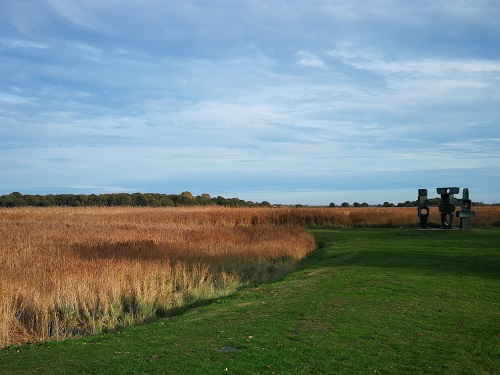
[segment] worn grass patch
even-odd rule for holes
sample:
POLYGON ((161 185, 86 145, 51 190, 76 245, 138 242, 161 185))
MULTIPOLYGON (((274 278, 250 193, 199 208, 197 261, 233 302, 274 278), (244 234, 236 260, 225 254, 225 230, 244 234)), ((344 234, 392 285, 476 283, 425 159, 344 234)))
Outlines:
POLYGON ((119 332, 67 341, 9 348, 0 352, 0 373, 5 374, 198 374, 234 373, 239 374, 328 374, 332 373, 351 374, 379 373, 392 374, 500 374, 500 230, 495 228, 470 231, 428 232, 406 229, 402 237, 397 229, 370 229, 312 230, 320 248, 306 260, 300 270, 275 283, 253 286, 228 297, 219 299, 208 305, 188 310, 178 316, 155 321, 150 324, 126 328, 119 332))

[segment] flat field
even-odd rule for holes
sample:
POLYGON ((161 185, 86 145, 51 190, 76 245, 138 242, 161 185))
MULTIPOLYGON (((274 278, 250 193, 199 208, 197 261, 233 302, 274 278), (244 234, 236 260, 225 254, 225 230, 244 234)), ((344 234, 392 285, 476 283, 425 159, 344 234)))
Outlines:
POLYGON ((296 271, 275 282, 249 286, 228 296, 218 298, 210 304, 186 310, 182 314, 154 320, 148 324, 130 326, 113 332, 70 340, 6 348, 0 351, 0 374, 217 374, 224 373, 247 374, 363 374, 372 373, 397 374, 500 374, 500 228, 485 227, 469 231, 419 231, 413 228, 406 228, 401 236, 398 228, 359 228, 315 229, 310 231, 317 241, 318 249, 309 255, 296 271))
MULTIPOLYGON (((179 309, 230 293, 247 284, 274 280, 291 271, 315 246, 313 238, 305 232, 305 227, 417 227, 416 208, 234 208, 212 207, 168 208, 56 208, 0 208, 0 347, 28 342, 59 339, 108 331, 120 326, 143 322, 155 317, 176 313, 179 309)), ((475 208, 474 226, 481 227, 500 224, 500 207, 480 206, 475 208)), ((430 219, 431 225, 437 226, 439 220, 437 207, 432 207, 430 219)))

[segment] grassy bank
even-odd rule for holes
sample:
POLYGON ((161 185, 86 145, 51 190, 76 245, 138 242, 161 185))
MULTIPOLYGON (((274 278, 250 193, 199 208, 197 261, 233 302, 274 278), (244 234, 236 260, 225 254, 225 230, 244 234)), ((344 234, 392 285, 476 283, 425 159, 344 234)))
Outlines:
POLYGON ((126 328, 114 333, 61 342, 10 348, 0 351, 0 374, 50 373, 79 374, 199 373, 276 374, 376 373, 393 374, 494 374, 500 372, 499 288, 500 284, 500 230, 495 228, 470 231, 429 232, 406 229, 401 237, 397 229, 352 229, 312 231, 321 248, 307 259, 300 270, 275 283, 254 286, 204 306, 189 310, 179 316, 157 320, 150 324, 126 328))

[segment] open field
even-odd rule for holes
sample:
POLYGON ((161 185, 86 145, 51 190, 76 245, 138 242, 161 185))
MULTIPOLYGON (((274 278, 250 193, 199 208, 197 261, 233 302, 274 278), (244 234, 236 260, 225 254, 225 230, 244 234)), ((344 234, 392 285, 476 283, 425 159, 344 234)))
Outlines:
MULTIPOLYGON (((212 207, 170 208, 118 208, 22 208, 0 209, 0 235, 2 239, 0 257, 0 347, 32 341, 60 339, 83 334, 94 334, 128 324, 144 322, 154 317, 172 314, 181 308, 232 293, 243 285, 277 279, 293 269, 315 246, 313 238, 305 232, 304 227, 410 227, 418 225, 416 208, 236 208, 212 207)), ((473 219, 476 226, 497 225, 500 220, 500 207, 475 207, 477 217, 473 219)), ((431 213, 431 222, 439 221, 436 207, 431 213)))
POLYGON ((402 237, 397 229, 316 229, 311 231, 319 246, 296 271, 277 282, 252 286, 216 300, 212 304, 187 310, 183 314, 156 320, 149 324, 128 327, 111 334, 89 336, 74 340, 8 348, 0 351, 0 374, 141 374, 217 374, 224 373, 247 374, 361 374, 372 373, 397 374, 500 374, 500 228, 489 227, 470 231, 454 231, 438 232, 407 229, 402 237))

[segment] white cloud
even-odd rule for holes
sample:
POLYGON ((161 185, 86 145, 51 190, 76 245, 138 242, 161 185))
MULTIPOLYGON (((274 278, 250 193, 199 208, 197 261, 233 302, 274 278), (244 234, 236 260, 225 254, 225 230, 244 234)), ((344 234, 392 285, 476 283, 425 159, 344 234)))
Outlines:
POLYGON ((320 58, 313 54, 305 51, 302 51, 298 52, 298 57, 297 64, 300 65, 308 67, 320 68, 324 68, 325 64, 320 58))
POLYGON ((3 38, 5 39, 0 39, 0 48, 4 49, 9 48, 34 49, 47 49, 50 47, 47 45, 42 43, 19 39, 11 39, 3 38))
POLYGON ((69 0, 45 0, 49 6, 68 22, 78 27, 93 30, 101 30, 103 27, 96 16, 95 11, 99 11, 94 1, 81 2, 77 2, 69 0))

